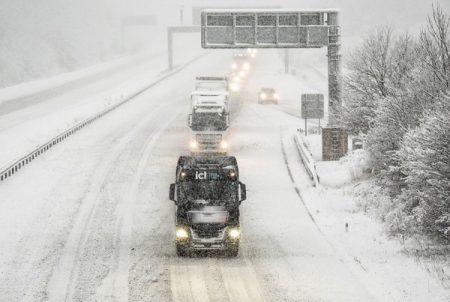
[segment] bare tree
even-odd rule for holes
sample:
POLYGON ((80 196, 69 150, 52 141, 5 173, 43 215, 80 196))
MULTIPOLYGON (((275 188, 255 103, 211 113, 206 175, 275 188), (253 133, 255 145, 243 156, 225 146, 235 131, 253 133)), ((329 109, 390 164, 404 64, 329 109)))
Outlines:
POLYGON ((342 122, 354 133, 366 133, 373 127, 377 109, 382 99, 389 98, 394 99, 403 96, 410 91, 407 87, 413 78, 414 71, 416 67, 417 57, 417 48, 414 40, 409 34, 395 35, 390 27, 381 27, 372 33, 364 40, 363 45, 352 52, 349 57, 347 64, 348 72, 344 80, 344 105, 342 109, 342 122))
POLYGON ((428 23, 426 28, 420 33, 420 43, 421 61, 423 64, 424 71, 426 71, 426 76, 422 79, 428 83, 424 83, 423 88, 430 94, 434 96, 450 88, 450 15, 443 12, 439 5, 433 6, 433 15, 428 17, 428 23))

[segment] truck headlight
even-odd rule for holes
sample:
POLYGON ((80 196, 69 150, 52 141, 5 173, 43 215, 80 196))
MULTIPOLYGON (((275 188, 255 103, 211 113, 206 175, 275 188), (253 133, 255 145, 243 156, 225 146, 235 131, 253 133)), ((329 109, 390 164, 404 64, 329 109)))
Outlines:
POLYGON ((194 150, 198 148, 198 143, 196 141, 192 140, 191 142, 190 140, 190 148, 194 150))
POLYGON ((241 77, 245 77, 246 75, 246 74, 245 70, 241 70, 239 73, 240 78, 241 77))
POLYGON ((232 66, 231 66, 233 70, 236 70, 238 67, 236 63, 233 63, 232 66))
POLYGON ((231 239, 238 239, 240 236, 240 232, 239 228, 231 228, 230 230, 229 228, 228 234, 231 239))
POLYGON ((177 228, 176 233, 176 238, 179 239, 186 239, 190 236, 189 235, 187 230, 183 228, 177 228))
POLYGON ((250 69, 250 65, 247 61, 246 64, 245 62, 243 66, 244 70, 249 70, 250 69))
POLYGON ((278 99, 279 97, 279 95, 275 93, 274 95, 274 99, 278 99))
POLYGON ((220 144, 221 148, 223 149, 227 149, 228 147, 228 143, 226 141, 222 141, 220 144))
POLYGON ((260 95, 261 99, 265 100, 267 96, 265 93, 261 93, 260 95))

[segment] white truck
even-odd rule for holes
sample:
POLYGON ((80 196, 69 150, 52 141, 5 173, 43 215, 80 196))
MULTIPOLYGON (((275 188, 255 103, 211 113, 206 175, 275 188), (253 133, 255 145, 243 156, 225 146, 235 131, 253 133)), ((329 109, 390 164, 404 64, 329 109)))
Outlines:
POLYGON ((228 102, 229 98, 228 85, 228 81, 226 77, 203 77, 196 77, 195 89, 191 94, 192 109, 189 115, 188 123, 192 133, 191 138, 190 147, 191 153, 217 153, 226 154, 228 149, 228 144, 226 140, 227 134, 227 130, 229 126, 229 107, 228 102))

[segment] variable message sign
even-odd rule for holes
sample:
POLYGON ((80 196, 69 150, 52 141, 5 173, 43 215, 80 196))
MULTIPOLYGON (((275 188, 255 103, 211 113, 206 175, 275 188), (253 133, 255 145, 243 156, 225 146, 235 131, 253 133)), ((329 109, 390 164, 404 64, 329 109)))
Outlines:
POLYGON ((246 10, 242 9, 226 10, 215 9, 217 10, 204 10, 202 13, 202 48, 209 48, 315 48, 326 47, 335 40, 329 36, 334 36, 335 26, 329 22, 338 12, 334 10, 311 11, 307 10, 298 11, 286 10, 246 10))

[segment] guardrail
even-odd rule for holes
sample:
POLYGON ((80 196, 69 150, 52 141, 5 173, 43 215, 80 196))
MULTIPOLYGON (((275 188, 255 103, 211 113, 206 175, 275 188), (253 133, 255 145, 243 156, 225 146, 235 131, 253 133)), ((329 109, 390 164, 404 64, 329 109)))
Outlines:
POLYGON ((108 108, 81 122, 76 125, 53 138, 44 144, 36 148, 24 156, 15 161, 0 171, 0 182, 3 181, 17 173, 22 167, 28 164, 40 155, 52 147, 91 123, 124 104, 136 97, 157 84, 180 71, 184 68, 204 55, 202 54, 162 76, 139 90, 129 95, 123 100, 116 104, 115 104, 108 108))
POLYGON ((294 140, 296 144, 299 154, 308 174, 313 182, 315 187, 318 187, 319 183, 319 178, 316 170, 315 163, 313 159, 311 154, 307 148, 306 143, 305 143, 301 134, 298 130, 297 131, 294 136, 294 140))

